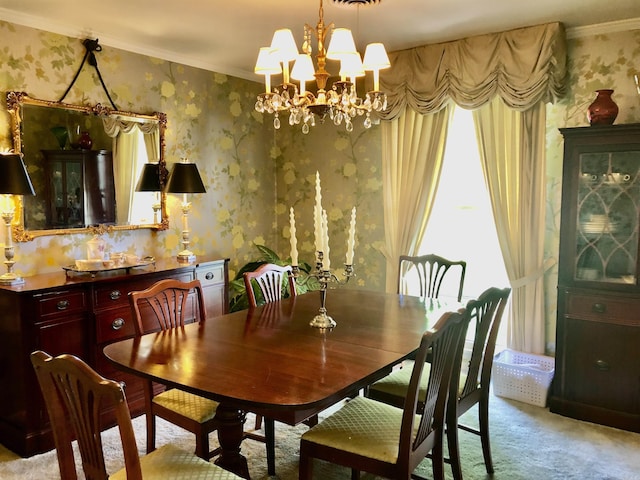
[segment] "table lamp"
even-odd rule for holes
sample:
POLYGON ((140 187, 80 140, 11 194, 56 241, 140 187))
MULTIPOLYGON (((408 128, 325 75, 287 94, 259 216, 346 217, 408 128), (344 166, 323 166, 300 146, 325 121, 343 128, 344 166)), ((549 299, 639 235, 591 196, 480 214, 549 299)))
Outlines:
POLYGON ((3 195, 2 208, 0 214, 5 222, 6 230, 5 244, 4 251, 6 260, 4 262, 8 271, 0 277, 0 284, 5 285, 18 285, 24 283, 24 279, 16 275, 13 271, 15 250, 12 242, 11 225, 14 215, 14 206, 10 195, 35 195, 34 189, 23 161, 21 155, 17 154, 2 154, 0 157, 0 195, 3 195))
POLYGON ((187 194, 198 193, 207 193, 195 163, 189 163, 186 158, 183 158, 181 163, 175 163, 169 177, 166 188, 167 193, 183 193, 182 213, 182 238, 183 250, 177 255, 177 260, 181 262, 191 262, 195 261, 196 257, 189 249, 189 238, 190 234, 188 226, 188 216, 191 205, 187 200, 187 194))
POLYGON ((158 224, 158 213, 161 207, 160 203, 159 194, 162 190, 160 182, 160 169, 158 163, 145 163, 141 174, 135 189, 136 192, 156 192, 155 202, 151 205, 154 213, 154 224, 158 224))

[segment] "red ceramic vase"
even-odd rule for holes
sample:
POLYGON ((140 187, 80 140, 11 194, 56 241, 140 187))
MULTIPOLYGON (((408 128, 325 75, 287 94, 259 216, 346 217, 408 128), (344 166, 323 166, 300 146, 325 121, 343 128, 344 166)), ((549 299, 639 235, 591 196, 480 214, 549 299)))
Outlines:
POLYGON ((618 107, 611 97, 614 90, 606 89, 596 90, 597 95, 595 99, 588 108, 587 115, 590 125, 610 125, 614 123, 619 111, 618 107))
POLYGON ((88 132, 84 131, 81 134, 78 142, 81 149, 86 150, 90 150, 92 146, 92 140, 88 132))

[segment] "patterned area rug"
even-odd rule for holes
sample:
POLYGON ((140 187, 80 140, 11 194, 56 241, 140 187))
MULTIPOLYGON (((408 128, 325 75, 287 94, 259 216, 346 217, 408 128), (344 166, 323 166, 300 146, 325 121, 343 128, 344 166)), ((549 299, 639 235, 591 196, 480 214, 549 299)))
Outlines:
MULTIPOLYGON (((632 480, 640 478, 640 434, 632 433, 566 418, 552 413, 547 409, 492 396, 490 410, 491 433, 495 472, 494 477, 488 477, 485 471, 479 439, 474 435, 461 431, 460 435, 463 472, 466 480, 495 479, 500 480, 563 479, 632 480)), ((276 477, 268 477, 266 470, 266 457, 264 444, 250 440, 243 442, 242 452, 247 457, 251 476, 253 480, 269 479, 294 480, 298 479, 299 437, 308 428, 304 425, 293 427, 276 423, 276 477)), ((27 480, 60 479, 54 451, 23 460, 0 445, 0 480, 27 480)), ((159 419, 158 424, 158 445, 173 443, 190 450, 196 445, 191 434, 159 419)), ((119 449, 119 438, 116 429, 109 429, 103 435, 109 471, 120 469, 123 463, 119 449)), ((315 465, 314 478, 320 480, 350 479, 350 470, 319 462, 315 465)), ((144 453, 145 434, 144 415, 133 420, 139 448, 144 453)), ((427 478, 432 478, 429 460, 425 460, 416 472, 427 478)), ((477 426, 476 413, 474 409, 461 418, 468 425, 477 426)), ((245 428, 250 429, 254 424, 253 416, 249 414, 245 428)), ((362 475, 363 479, 372 480, 377 477, 362 475)), ((450 470, 446 465, 447 479, 451 479, 450 470)), ((218 439, 212 434, 212 444, 218 439)), ((85 477, 79 472, 79 478, 85 477)))

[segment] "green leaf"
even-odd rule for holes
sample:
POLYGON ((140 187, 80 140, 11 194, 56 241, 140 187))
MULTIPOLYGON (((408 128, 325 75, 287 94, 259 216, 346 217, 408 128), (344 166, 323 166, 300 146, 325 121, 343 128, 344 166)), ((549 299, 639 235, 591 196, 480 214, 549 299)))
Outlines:
POLYGON ((255 244, 256 248, 261 252, 263 259, 267 261, 268 263, 272 263, 280 265, 281 263, 281 259, 274 251, 263 245, 255 244))

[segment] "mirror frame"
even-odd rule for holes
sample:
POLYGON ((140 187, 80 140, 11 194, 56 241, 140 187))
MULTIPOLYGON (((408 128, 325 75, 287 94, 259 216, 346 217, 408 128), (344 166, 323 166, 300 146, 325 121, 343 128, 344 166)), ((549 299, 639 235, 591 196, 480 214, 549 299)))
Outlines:
MULTIPOLYGON (((117 115, 158 122, 160 131, 159 159, 160 171, 160 183, 163 188, 166 184, 168 173, 166 166, 165 153, 166 146, 165 134, 167 119, 165 113, 157 112, 150 114, 142 114, 115 110, 101 104, 83 106, 32 98, 25 92, 8 91, 6 95, 7 109, 11 118, 11 135, 13 139, 13 151, 22 155, 22 129, 21 106, 30 105, 63 109, 98 116, 106 116, 117 115)), ((64 235, 80 233, 101 234, 119 231, 143 229, 164 230, 168 229, 169 225, 166 202, 166 192, 160 191, 161 222, 152 224, 126 225, 120 225, 102 224, 80 228, 73 228, 38 230, 25 230, 23 219, 23 201, 21 196, 14 196, 15 211, 12 223, 12 236, 14 241, 21 242, 30 241, 37 237, 53 235, 64 235)))

